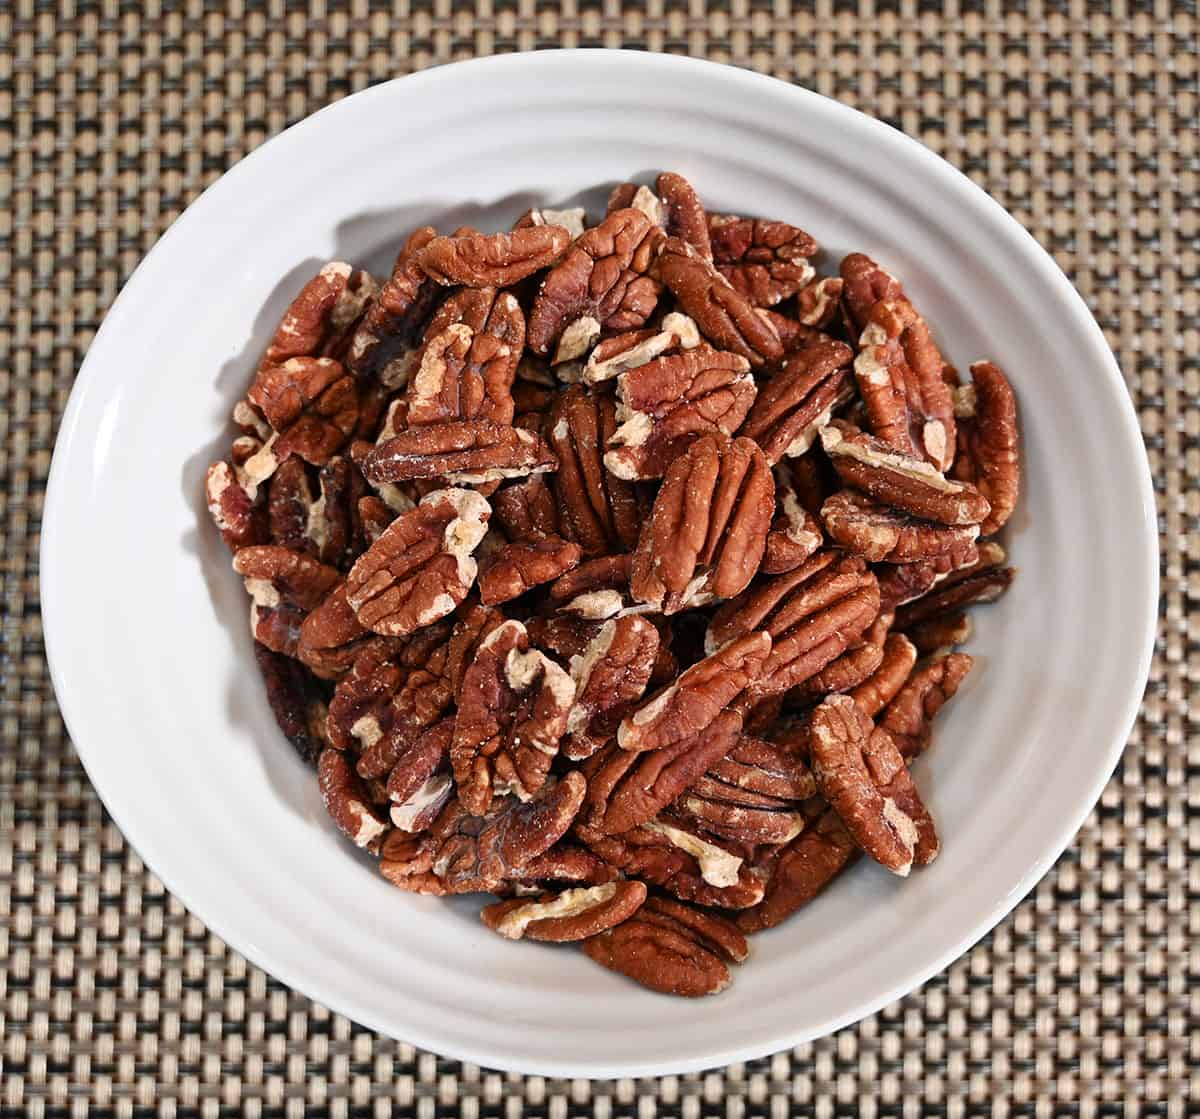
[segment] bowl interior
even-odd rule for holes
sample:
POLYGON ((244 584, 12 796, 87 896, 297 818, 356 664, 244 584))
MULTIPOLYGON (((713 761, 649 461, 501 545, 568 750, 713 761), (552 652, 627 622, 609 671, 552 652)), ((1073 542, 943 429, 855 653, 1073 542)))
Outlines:
POLYGON ((985 196, 938 159, 896 133, 819 97, 739 71, 654 56, 580 52, 471 63, 392 83, 339 103, 265 146, 208 192, 154 249, 111 311, 76 387, 55 456, 42 559, 46 630, 59 699, 82 758, 114 817, 149 864, 217 934, 286 982, 369 1025, 452 1056, 525 1071, 597 1076, 677 1071, 770 1052, 856 1019, 922 982, 986 931, 1034 883, 1079 825, 1116 760, 1144 682, 1154 601, 1153 514, 1144 459, 1116 367, 1082 302, 1036 245, 985 196), (944 838, 940 860, 903 882, 862 863, 785 926, 759 937, 729 991, 701 1006, 644 992, 571 950, 502 941, 478 923, 479 898, 439 901, 398 892, 340 838, 325 816, 314 779, 276 730, 254 668, 243 592, 200 499, 205 466, 226 453, 230 412, 287 301, 324 260, 346 259, 384 274, 405 233, 421 223, 501 229, 529 205, 582 203, 597 214, 613 181, 648 178, 661 167, 684 172, 712 209, 782 218, 807 228, 824 245, 827 271, 849 250, 865 249, 899 275, 956 366, 987 356, 1007 370, 1020 396, 1026 488, 1008 538, 1020 576, 1002 607, 976 612, 976 671, 938 723, 934 748, 914 769, 944 838))

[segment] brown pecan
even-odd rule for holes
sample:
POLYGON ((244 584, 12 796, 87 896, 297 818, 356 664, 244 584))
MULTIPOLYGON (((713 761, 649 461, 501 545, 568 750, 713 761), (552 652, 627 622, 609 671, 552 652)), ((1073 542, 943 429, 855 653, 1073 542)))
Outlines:
POLYGON ((511 541, 535 536, 556 535, 559 531, 559 514, 554 497, 542 475, 531 475, 510 483, 497 490, 491 499, 494 523, 499 525, 511 541))
POLYGON ((418 253, 437 236, 432 226, 416 229, 408 238, 397 257, 390 277, 383 285, 353 334, 346 359, 347 367, 360 377, 372 376, 389 387, 399 387, 407 379, 409 356, 441 294, 438 285, 430 279, 417 262, 418 253))
POLYGON ((807 259, 817 253, 818 245, 806 232, 784 222, 742 218, 731 215, 711 215, 708 228, 712 239, 712 258, 721 272, 738 292, 758 307, 772 307, 796 293, 814 278, 814 269, 807 259))
POLYGON ((268 701, 279 727, 304 762, 313 764, 326 743, 324 731, 325 705, 315 681, 295 659, 276 652, 256 641, 254 645, 255 659, 264 682, 268 701))
POLYGON ((406 422, 410 427, 453 420, 483 420, 506 425, 513 420, 514 410, 511 388, 524 343, 525 325, 520 307, 512 294, 487 287, 455 292, 442 304, 427 328, 406 393, 406 422))
POLYGON ((364 549, 370 546, 394 520, 395 514, 382 499, 373 495, 367 495, 359 499, 355 508, 359 546, 364 549))
POLYGON ((479 645, 472 663, 464 675, 458 698, 459 707, 451 756, 460 802, 478 815, 486 811, 495 795, 512 791, 524 800, 540 790, 559 746, 575 696, 575 687, 568 673, 538 650, 531 648, 526 628, 513 619, 495 628, 479 645))
POLYGON ((888 731, 903 757, 909 761, 924 751, 930 741, 932 719, 945 703, 954 695, 973 665, 973 658, 963 653, 950 653, 929 660, 916 669, 886 706, 879 718, 879 725, 888 731))
POLYGON ((699 733, 714 724, 741 693, 756 681, 770 655, 772 646, 770 635, 764 632, 750 632, 724 643, 711 654, 684 671, 677 680, 623 720, 618 731, 618 742, 624 750, 634 752, 659 750, 699 733))
POLYGON ((343 579, 304 620, 300 628, 296 657, 321 679, 339 679, 368 647, 378 647, 386 657, 400 645, 397 639, 373 634, 360 624, 346 598, 346 585, 343 579))
POLYGON ((616 417, 620 425, 608 440, 604 464, 617 477, 632 480, 657 478, 696 438, 712 432, 729 436, 742 424, 758 392, 745 358, 703 345, 676 355, 660 357, 622 373, 618 379, 618 404, 616 417))
POLYGON ((789 358, 782 371, 774 375, 762 388, 740 433, 758 442, 772 465, 784 457, 798 457, 806 453, 817 438, 818 431, 829 423, 833 410, 850 398, 848 366, 852 356, 851 348, 840 342, 829 340, 806 345, 789 358))
POLYGON ((937 855, 937 840, 932 823, 911 780, 903 758, 887 731, 874 725, 849 696, 830 696, 813 711, 811 744, 814 776, 821 792, 840 816, 854 840, 868 855, 897 875, 907 876, 915 859, 926 864, 937 855))
POLYGON ((658 284, 645 274, 653 261, 662 232, 639 210, 631 208, 613 211, 601 224, 581 235, 542 282, 529 316, 527 342, 535 354, 548 355, 554 347, 556 363, 581 356, 602 329, 619 330, 639 328, 654 310, 659 294, 658 284))
POLYGON ((269 537, 268 521, 262 504, 256 504, 258 493, 257 486, 250 485, 249 490, 239 481, 237 468, 224 460, 209 467, 205 478, 205 497, 209 514, 229 548, 234 551, 250 545, 266 543, 269 537))
POLYGON ((357 501, 364 483, 355 468, 344 458, 338 457, 330 460, 318 473, 319 496, 314 497, 307 467, 300 458, 291 458, 281 465, 270 481, 267 505, 271 542, 298 551, 303 551, 331 566, 340 567, 346 562, 348 549, 352 546, 351 504, 357 501))
POLYGON ((506 938, 558 942, 579 941, 597 935, 631 917, 646 899, 646 886, 640 882, 624 880, 588 887, 568 889, 558 893, 542 893, 535 897, 518 897, 498 902, 483 908, 481 919, 491 930, 506 938))
POLYGON ((905 631, 920 622, 973 605, 993 602, 1008 590, 1016 575, 1016 568, 996 566, 989 562, 991 551, 980 548, 980 558, 976 564, 957 570, 948 575, 936 589, 908 603, 897 610, 896 627, 905 631))
POLYGON ((266 366, 280 365, 293 358, 339 356, 346 338, 375 294, 375 284, 370 276, 342 262, 331 262, 323 267, 303 288, 286 311, 265 353, 262 364, 266 366))
POLYGON ((715 267, 690 245, 677 238, 668 238, 655 265, 657 275, 676 298, 680 309, 694 320, 703 334, 717 347, 742 355, 756 368, 778 362, 783 356, 783 347, 774 325, 748 302, 715 267))
POLYGON ((429 828, 454 794, 454 786, 450 766, 450 747, 454 729, 454 718, 441 721, 417 736, 398 756, 387 778, 387 792, 391 804, 389 814, 392 825, 413 835, 429 828))
POLYGON ((835 422, 821 430, 822 446, 842 480, 879 501, 920 518, 950 525, 979 524, 990 512, 988 500, 972 485, 948 480, 930 463, 904 454, 871 436, 835 422))
POLYGON ((416 261, 427 275, 443 286, 462 286, 470 288, 508 287, 552 264, 561 256, 571 241, 571 234, 563 225, 544 224, 515 229, 510 232, 487 235, 476 233, 460 236, 432 238, 417 254, 416 261))
POLYGON ((694 188, 683 176, 673 172, 664 172, 656 179, 656 187, 663 214, 663 224, 669 236, 678 238, 692 246, 706 260, 713 260, 713 250, 710 241, 709 226, 710 220, 694 188))
POLYGON ((910 626, 906 634, 920 655, 924 656, 947 651, 969 640, 973 627, 970 616, 962 612, 947 613, 910 626))
POLYGON ((723 606, 712 619, 706 637, 707 647, 718 647, 742 635, 762 630, 770 633, 773 647, 749 693, 752 699, 793 688, 821 670, 859 639, 880 613, 877 581, 860 560, 827 552, 818 554, 794 571, 765 581, 723 606))
POLYGON ((815 701, 830 693, 846 692, 861 685, 879 670, 885 658, 885 645, 893 619, 893 614, 885 613, 880 615, 864 633, 862 639, 793 691, 792 697, 815 701))
POLYGON ((480 597, 485 605, 493 605, 519 597, 535 586, 553 581, 578 563, 582 553, 579 545, 556 536, 545 536, 531 540, 514 542, 504 545, 479 577, 480 597))
POLYGON ((968 548, 979 535, 979 525, 944 525, 918 519, 878 503, 863 495, 850 490, 845 490, 828 498, 821 510, 821 519, 829 536, 847 552, 861 556, 868 561, 908 564, 968 548))
POLYGON ((669 614, 713 599, 735 596, 747 586, 761 562, 773 512, 774 484, 765 456, 754 441, 710 435, 699 439, 669 465, 649 518, 643 525, 634 557, 630 585, 634 597, 669 614))
POLYGON ((612 437, 617 428, 615 406, 609 397, 591 392, 581 385, 575 385, 560 394, 549 416, 548 442, 558 460, 559 468, 551 483, 558 499, 563 534, 580 544, 586 556, 631 549, 637 542, 639 519, 635 493, 629 482, 611 475, 604 467, 603 456, 605 443, 612 437))
POLYGON ((280 464, 294 454, 315 465, 322 465, 340 449, 354 430, 358 417, 358 394, 353 378, 346 374, 341 363, 328 358, 296 357, 276 365, 262 365, 248 396, 269 420, 275 432, 243 467, 252 480, 261 481, 269 477, 280 464))
POLYGON ((884 442, 904 453, 925 459, 942 472, 953 462, 956 436, 953 393, 943 376, 944 363, 929 334, 927 325, 907 300, 882 301, 874 307, 859 339, 859 351, 854 363, 855 378, 864 402, 871 430, 884 442))
POLYGON ((825 330, 832 328, 837 319, 842 297, 844 282, 841 278, 833 277, 815 278, 796 293, 797 319, 804 326, 825 330))
POLYGON ((319 784, 326 808, 339 830, 357 846, 375 850, 388 829, 387 821, 371 802, 365 784, 342 753, 336 749, 326 748, 321 752, 318 763, 319 784))
POLYGON ((347 577, 346 599, 362 626, 387 636, 403 636, 452 612, 463 601, 476 576, 476 562, 471 554, 483 538, 491 509, 485 499, 469 490, 451 489, 433 491, 414 509, 399 516, 353 566, 347 577))
POLYGON ((737 915, 737 924, 744 933, 752 933, 775 927, 812 899, 845 868, 856 854, 857 848, 837 813, 818 800, 813 809, 813 822, 777 853, 769 856, 769 875, 761 902, 737 915))
POLYGON ((631 208, 641 211, 654 226, 662 227, 666 222, 662 204, 655 192, 647 186, 630 183, 622 183, 614 187, 609 196, 607 204, 606 214, 610 215, 619 210, 631 208))
POLYGON ((256 639, 274 651, 293 656, 297 654, 300 626, 306 614, 317 606, 341 578, 335 569, 324 565, 304 553, 273 545, 242 547, 233 559, 234 570, 242 576, 251 600, 251 629, 256 639))
POLYGON ((548 884, 575 883, 597 885, 612 881, 620 877, 619 872, 598 856, 586 848, 565 840, 557 843, 546 852, 528 861, 522 868, 521 877, 511 880, 516 890, 544 887, 548 884))
POLYGON ((599 342, 591 352, 582 370, 582 379, 589 384, 597 384, 617 377, 627 371, 643 365, 665 354, 691 350, 700 344, 701 340, 698 328, 692 319, 677 312, 671 312, 664 317, 659 328, 623 332, 599 342))
POLYGON ((875 305, 882 301, 894 301, 906 298, 903 289, 898 280, 879 266, 874 260, 862 253, 851 253, 843 259, 840 266, 840 272, 843 283, 843 300, 850 323, 855 331, 855 336, 863 330, 875 305))
POLYGON ((894 610, 899 606, 913 601, 928 593, 934 586, 954 576, 957 572, 975 568, 980 558, 980 548, 972 541, 968 540, 955 545, 943 553, 918 562, 880 565, 876 570, 883 609, 894 610))
POLYGON ((792 483, 790 473, 777 466, 774 472, 776 504, 776 513, 767 536, 763 561, 759 569, 761 574, 770 575, 780 574, 796 569, 817 551, 824 541, 821 525, 815 516, 804 507, 792 483))
POLYGON ((778 312, 769 308, 758 308, 758 314, 769 322, 779 336, 785 358, 808 345, 827 340, 829 336, 822 331, 802 323, 795 318, 778 312))
POLYGON ((615 734, 620 714, 644 694, 655 664, 660 642, 658 630, 646 619, 636 616, 625 616, 605 621, 580 655, 570 657, 570 673, 575 685, 575 700, 567 719, 567 734, 562 746, 564 756, 574 760, 589 757, 615 734))
POLYGON ((731 922, 660 898, 649 898, 633 917, 612 929, 584 942, 583 950, 591 959, 609 969, 625 975, 643 986, 660 993, 691 997, 715 994, 729 985, 731 977, 727 964, 744 960, 749 951, 744 939, 731 922))
POLYGON ((477 420, 436 423, 402 431, 375 448, 363 459, 362 468, 368 480, 375 484, 397 482, 409 479, 439 479, 460 484, 480 483, 554 470, 554 460, 547 447, 536 434, 512 426, 477 420))
POLYGON ((990 502, 991 510, 980 528, 984 536, 994 534, 1008 521, 1018 499, 1020 485, 1019 440, 1016 401, 1011 385, 1001 370, 992 363, 982 361, 971 364, 972 383, 959 390, 956 396, 956 413, 959 417, 958 447, 951 474, 956 480, 973 483, 990 502))
POLYGON ((868 676, 850 689, 850 695, 868 717, 874 718, 895 696, 908 678, 917 657, 916 650, 905 635, 898 633, 889 633, 881 646, 881 656, 878 664, 868 676))
MULTIPOLYGON (((405 670, 393 660, 393 650, 376 646, 364 650, 356 659, 350 670, 339 681, 329 705, 326 729, 330 744, 336 749, 361 751, 372 748, 390 731, 395 718, 393 700, 406 676, 405 670)), ((364 777, 376 777, 386 774, 388 765, 374 772, 368 770, 359 774, 364 777)))

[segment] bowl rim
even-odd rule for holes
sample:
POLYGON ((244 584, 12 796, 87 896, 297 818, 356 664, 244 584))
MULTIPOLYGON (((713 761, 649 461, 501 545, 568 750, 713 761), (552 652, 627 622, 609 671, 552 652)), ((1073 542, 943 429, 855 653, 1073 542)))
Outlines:
MULTIPOLYGON (((916 139, 839 101, 771 76, 708 60, 629 49, 555 49, 466 59, 391 79, 325 106, 250 151, 187 206, 140 261, 107 312, 81 364, 57 433, 44 499, 39 556, 40 571, 51 572, 68 482, 63 464, 73 450, 93 380, 93 355, 121 326, 153 269, 168 253, 175 237, 209 213, 267 153, 304 140, 321 119, 352 101, 357 105, 394 96, 396 87, 438 86, 526 67, 555 66, 565 54, 587 67, 639 67, 665 75, 688 70, 752 95, 788 99, 799 109, 828 114, 886 147, 903 150, 946 189, 970 194, 997 236, 1020 248, 1041 282, 1056 289, 1090 343, 1081 363, 1094 368, 1106 392, 1118 399, 1124 452, 1138 467, 1142 518, 1132 529, 1140 534, 1148 578, 1141 590, 1142 632, 1136 636, 1138 657, 1121 718, 1090 783, 1080 789, 1061 819, 1055 839, 1025 872, 1019 885, 973 922, 969 932, 931 961, 882 986, 879 992, 815 1027, 714 1047, 698 1057, 673 1063, 625 1067, 616 1072, 602 1062, 523 1060, 519 1054, 466 1051, 451 1037, 424 1035, 420 1022, 412 1025, 412 1038, 399 1039, 451 1058, 500 1069, 551 1076, 609 1078, 695 1071, 760 1057, 833 1032, 866 1017, 929 981, 991 931, 1032 889, 1065 850, 1097 802, 1119 760, 1137 718, 1148 677, 1157 627, 1159 574, 1157 518, 1153 482, 1134 406, 1113 354, 1087 304, 1049 254, 1023 226, 976 183, 916 139)), ((341 991, 324 990, 317 976, 296 977, 290 968, 266 961, 267 950, 230 930, 221 914, 213 920, 192 908, 190 886, 171 873, 169 851, 150 833, 109 806, 120 801, 96 761, 100 747, 89 743, 88 723, 54 650, 70 643, 68 620, 57 611, 53 581, 42 586, 40 602, 47 662, 57 704, 81 764, 107 811, 144 864, 184 906, 235 951, 295 991, 392 1038, 395 1026, 381 1022, 341 991)))

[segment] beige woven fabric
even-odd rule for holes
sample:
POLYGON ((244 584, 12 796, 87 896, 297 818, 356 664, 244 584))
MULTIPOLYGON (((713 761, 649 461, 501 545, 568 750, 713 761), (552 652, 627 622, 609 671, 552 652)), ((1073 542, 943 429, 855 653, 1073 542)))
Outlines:
POLYGON ((705 0, 397 1, 389 11, 364 2, 262 3, 233 0, 220 11, 195 1, 11 0, 0 4, 0 526, 4 589, 0 779, 0 1115, 113 1115, 452 1115, 499 1117, 879 1115, 1185 1115, 1200 1063, 1200 865, 1188 863, 1200 839, 1200 704, 1188 694, 1200 671, 1200 429, 1197 26, 1194 1, 1104 5, 1062 0, 920 2, 705 0), (1164 532, 1162 620, 1148 696, 1122 765, 1075 842, 1043 882, 992 935, 924 988, 851 1029, 772 1058, 696 1076, 610 1083, 560 1082, 482 1072, 377 1036, 281 987, 227 948, 162 889, 107 818, 64 735, 44 663, 38 609, 38 525, 53 438, 75 371, 104 312, 143 253, 197 192, 258 143, 330 100, 397 74, 476 54, 556 45, 635 46, 706 56, 796 81, 895 123, 966 171, 1011 210, 1054 255, 1094 309, 1124 369, 1150 450, 1164 532))

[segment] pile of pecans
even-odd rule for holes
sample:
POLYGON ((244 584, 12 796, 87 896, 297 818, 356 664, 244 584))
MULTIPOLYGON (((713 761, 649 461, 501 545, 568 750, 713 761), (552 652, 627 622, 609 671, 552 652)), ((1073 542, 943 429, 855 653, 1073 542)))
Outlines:
POLYGON ((967 606, 997 599, 1014 577, 994 536, 1012 513, 1020 485, 1014 392, 997 366, 978 361, 963 384, 897 280, 864 254, 846 256, 836 277, 815 273, 816 241, 789 223, 707 213, 687 180, 670 172, 647 186, 618 185, 602 222, 589 227, 583 210, 530 210, 506 233, 415 231, 383 284, 343 263, 329 263, 295 296, 233 417, 242 434, 207 474, 206 502, 249 592, 256 654, 279 725, 317 774, 333 823, 399 887, 428 894, 494 893, 482 921, 502 937, 581 942, 589 957, 657 991, 692 996, 721 991, 748 950, 745 935, 777 925, 811 899, 861 852, 900 876, 936 858, 939 838, 908 769, 929 744, 931 720, 969 672, 967 606))

